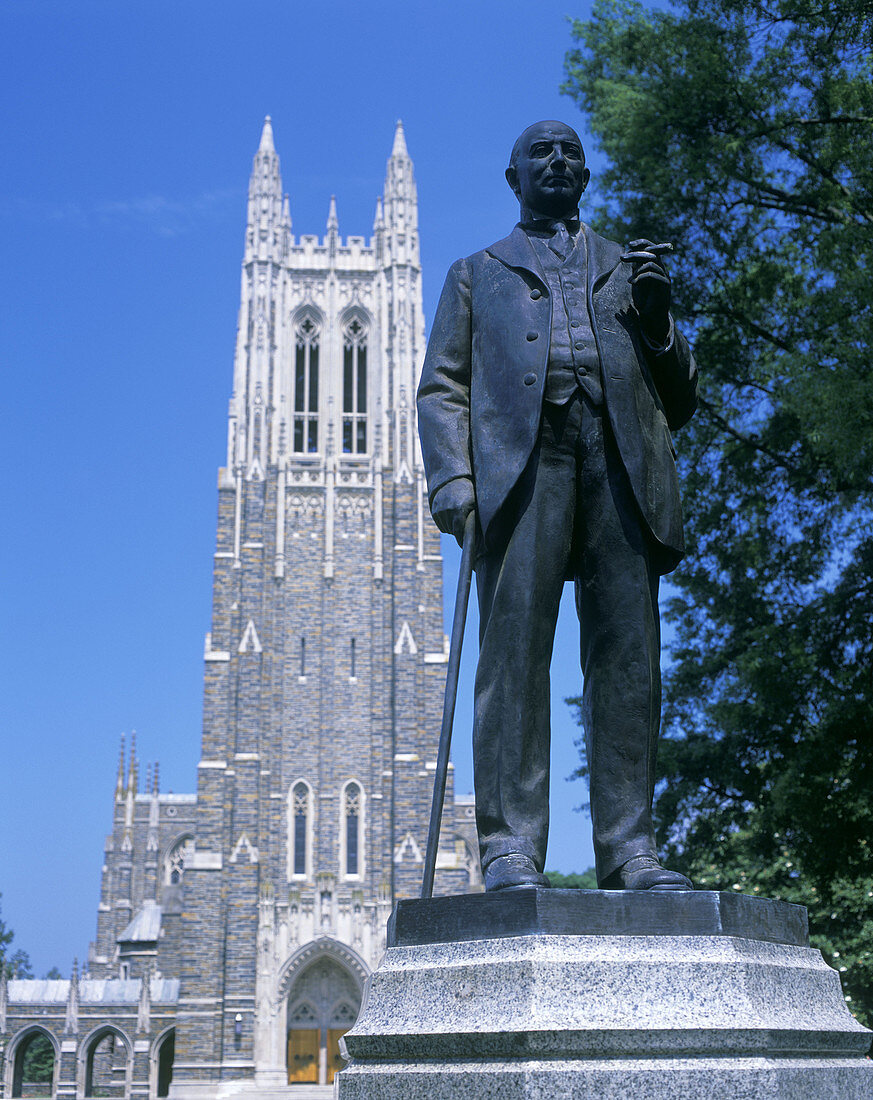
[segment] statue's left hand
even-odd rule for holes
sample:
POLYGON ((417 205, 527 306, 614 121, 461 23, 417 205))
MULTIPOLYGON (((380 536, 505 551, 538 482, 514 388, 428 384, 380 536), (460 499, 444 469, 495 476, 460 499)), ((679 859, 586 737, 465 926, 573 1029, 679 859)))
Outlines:
POLYGON ((649 340, 656 344, 665 343, 669 335, 671 290, 670 278, 660 254, 672 251, 673 247, 670 243, 657 244, 644 239, 630 241, 628 251, 622 254, 620 261, 633 264, 633 270, 629 280, 632 290, 633 304, 639 315, 643 329, 649 340))

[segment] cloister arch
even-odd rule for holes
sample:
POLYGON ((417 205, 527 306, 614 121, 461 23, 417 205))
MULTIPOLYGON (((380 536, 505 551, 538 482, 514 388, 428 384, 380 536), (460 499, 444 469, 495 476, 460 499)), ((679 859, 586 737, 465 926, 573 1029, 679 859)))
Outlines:
POLYGON ((129 1097, 132 1074, 132 1046, 127 1036, 115 1025, 107 1024, 95 1028, 81 1042, 78 1055, 77 1096, 87 1098, 100 1098, 104 1100, 125 1100, 129 1097))
POLYGON ((163 1030, 153 1041, 150 1053, 150 1096, 160 1099, 169 1096, 169 1089, 172 1082, 173 1068, 175 1053, 175 1026, 173 1025, 163 1030))
POLYGON ((12 1040, 7 1050, 7 1095, 14 1098, 50 1097, 56 1095, 60 1060, 60 1050, 56 1039, 48 1030, 38 1025, 31 1025, 21 1030, 12 1040), (29 1075, 35 1079, 28 1080, 29 1075))

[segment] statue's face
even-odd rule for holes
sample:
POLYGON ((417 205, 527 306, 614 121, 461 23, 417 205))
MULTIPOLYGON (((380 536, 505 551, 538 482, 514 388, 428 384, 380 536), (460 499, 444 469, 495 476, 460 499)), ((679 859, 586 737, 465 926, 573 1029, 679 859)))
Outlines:
POLYGON ((518 197, 523 209, 556 218, 569 215, 575 211, 590 177, 580 139, 568 125, 554 121, 545 121, 534 124, 526 129, 516 143, 514 161, 507 170, 506 177, 511 187, 518 197))

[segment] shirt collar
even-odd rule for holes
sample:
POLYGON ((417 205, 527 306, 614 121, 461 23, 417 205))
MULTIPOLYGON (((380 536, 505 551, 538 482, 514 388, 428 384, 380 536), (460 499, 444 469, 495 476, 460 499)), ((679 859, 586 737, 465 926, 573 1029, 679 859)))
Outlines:
POLYGON ((558 221, 563 221, 569 233, 574 237, 579 232, 581 225, 578 214, 574 216, 558 219, 539 218, 524 222, 519 222, 518 225, 522 230, 530 235, 545 237, 552 237, 555 231, 555 226, 558 221))

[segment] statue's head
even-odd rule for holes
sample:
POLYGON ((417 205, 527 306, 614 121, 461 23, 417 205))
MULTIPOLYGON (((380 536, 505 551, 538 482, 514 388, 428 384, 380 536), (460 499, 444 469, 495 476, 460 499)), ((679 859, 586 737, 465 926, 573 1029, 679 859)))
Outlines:
POLYGON ((552 120, 536 122, 524 130, 513 146, 509 166, 505 173, 507 181, 520 202, 523 220, 538 217, 558 218, 570 216, 577 210, 580 198, 588 183, 591 174, 585 165, 585 157, 581 142, 575 131, 566 124, 552 120))

